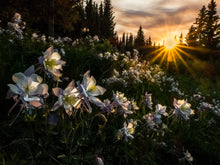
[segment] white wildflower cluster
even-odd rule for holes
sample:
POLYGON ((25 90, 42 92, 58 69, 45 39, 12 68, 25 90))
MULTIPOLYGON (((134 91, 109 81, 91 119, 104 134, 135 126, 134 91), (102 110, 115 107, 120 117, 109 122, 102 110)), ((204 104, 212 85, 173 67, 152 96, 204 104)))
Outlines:
POLYGON ((164 88, 169 92, 174 92, 178 94, 180 96, 184 96, 184 92, 182 92, 179 88, 179 83, 176 81, 171 77, 166 75, 159 66, 160 65, 151 65, 145 61, 141 62, 138 57, 139 53, 138 51, 134 49, 132 55, 128 50, 125 54, 116 52, 111 54, 112 53, 107 52, 103 54, 101 53, 97 56, 101 59, 109 59, 113 61, 121 60, 121 67, 120 72, 115 69, 111 77, 107 78, 102 81, 105 83, 110 84, 118 82, 122 83, 124 87, 128 87, 128 83, 132 83, 136 84, 139 83, 143 83, 147 81, 160 85, 160 90, 164 92, 164 88))
POLYGON ((12 22, 8 22, 8 25, 11 30, 10 32, 13 34, 15 34, 19 39, 23 39, 23 30, 25 29, 26 23, 27 22, 22 21, 21 16, 19 13, 15 13, 12 19, 12 22))
POLYGON ((198 94, 195 94, 193 95, 195 100, 199 101, 199 103, 198 110, 202 111, 203 110, 207 110, 212 112, 219 116, 220 116, 220 100, 214 99, 213 99, 209 102, 205 101, 208 99, 204 96, 203 97, 199 91, 198 94))

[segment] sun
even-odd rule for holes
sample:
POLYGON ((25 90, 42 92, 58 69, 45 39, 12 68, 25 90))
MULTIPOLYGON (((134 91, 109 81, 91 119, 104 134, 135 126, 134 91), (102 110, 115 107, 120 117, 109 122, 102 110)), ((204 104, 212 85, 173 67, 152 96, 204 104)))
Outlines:
POLYGON ((195 58, 185 51, 190 49, 194 50, 195 48, 187 46, 186 47, 183 43, 179 43, 175 36, 169 36, 164 40, 163 41, 163 45, 158 47, 155 51, 151 52, 151 54, 155 55, 150 62, 153 63, 156 61, 158 61, 160 65, 164 64, 165 63, 168 69, 170 65, 171 66, 174 66, 178 72, 178 63, 183 63, 188 70, 192 73, 193 73, 192 69, 191 68, 187 63, 184 58, 188 58, 193 59, 195 58))
POLYGON ((167 49, 171 50, 172 49, 176 47, 177 45, 177 43, 174 38, 170 37, 166 39, 164 45, 166 48, 167 49))

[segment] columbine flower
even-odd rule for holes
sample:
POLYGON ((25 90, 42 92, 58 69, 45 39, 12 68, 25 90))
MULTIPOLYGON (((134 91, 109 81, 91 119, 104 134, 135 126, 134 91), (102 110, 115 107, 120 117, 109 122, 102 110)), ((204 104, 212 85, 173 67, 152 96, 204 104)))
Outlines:
POLYGON ((132 119, 130 119, 128 123, 124 122, 124 127, 118 130, 117 135, 116 133, 117 140, 119 140, 123 138, 124 137, 126 142, 128 142, 128 140, 130 140, 134 138, 133 135, 135 131, 135 129, 137 125, 137 121, 132 119))
POLYGON ((41 97, 45 97, 48 96, 48 86, 45 84, 41 84, 42 82, 42 78, 36 74, 35 75, 35 71, 34 66, 30 66, 24 73, 18 72, 20 73, 16 73, 12 76, 12 80, 16 83, 15 85, 11 84, 8 84, 12 93, 15 95, 19 96, 20 100, 28 107, 32 106, 35 107, 41 107, 43 104, 43 98, 41 97))
POLYGON ((173 104, 175 108, 173 113, 177 115, 177 116, 181 116, 182 117, 186 120, 188 120, 190 115, 194 114, 194 110, 193 110, 189 107, 191 107, 191 104, 188 103, 184 100, 176 100, 174 97, 174 101, 173 104))
POLYGON ((128 108, 130 104, 130 100, 129 102, 125 96, 124 98, 124 93, 118 92, 118 91, 115 93, 113 93, 113 100, 114 98, 113 105, 115 106, 119 106, 121 107, 124 114, 124 117, 127 117, 127 114, 132 114, 133 112, 128 108))
POLYGON ((66 62, 61 60, 60 61, 61 57, 57 52, 54 52, 54 50, 52 46, 50 48, 49 47, 45 53, 44 51, 44 56, 39 57, 39 63, 41 63, 44 67, 45 70, 48 75, 52 75, 55 80, 59 81, 61 76, 63 75, 60 72, 61 69, 62 71, 62 66, 65 65, 66 62))
POLYGON ((191 155, 188 151, 188 150, 182 154, 184 154, 184 157, 179 159, 179 161, 188 161, 191 165, 192 160, 193 162, 193 157, 191 155))
POLYGON ((148 109, 149 107, 152 111, 152 103, 153 105, 152 101, 152 99, 151 95, 153 94, 148 94, 146 91, 145 95, 145 99, 148 109))
POLYGON ((168 116, 168 113, 164 111, 166 111, 166 106, 162 106, 161 104, 157 104, 156 106, 156 110, 154 116, 154 121, 157 123, 161 123, 162 122, 161 117, 161 115, 168 116))
POLYGON ((97 106, 101 108, 100 109, 105 111, 106 112, 112 112, 113 110, 113 106, 107 98, 105 101, 104 99, 104 101, 99 103, 97 106))
POLYGON ((72 115, 73 111, 72 109, 75 108, 79 108, 81 103, 80 94, 77 89, 76 87, 75 89, 74 81, 71 81, 65 90, 64 90, 60 88, 53 88, 53 91, 54 95, 58 97, 58 101, 54 104, 53 111, 58 109, 59 107, 63 106, 66 112, 69 116, 72 115))
POLYGON ((145 119, 147 123, 147 124, 150 129, 155 130, 155 128, 153 128, 157 125, 156 124, 154 120, 154 114, 150 113, 149 113, 145 115, 144 114, 143 119, 145 119))
POLYGON ((100 157, 96 156, 95 160, 96 164, 97 165, 104 165, 103 161, 100 157))
POLYGON ((78 86, 78 90, 79 90, 82 96, 82 98, 85 102, 88 108, 90 113, 92 111, 91 107, 89 103, 89 101, 97 105, 98 105, 102 102, 96 96, 104 94, 106 90, 103 87, 96 85, 96 81, 94 77, 89 75, 90 71, 87 71, 84 75, 82 83, 77 82, 78 86))

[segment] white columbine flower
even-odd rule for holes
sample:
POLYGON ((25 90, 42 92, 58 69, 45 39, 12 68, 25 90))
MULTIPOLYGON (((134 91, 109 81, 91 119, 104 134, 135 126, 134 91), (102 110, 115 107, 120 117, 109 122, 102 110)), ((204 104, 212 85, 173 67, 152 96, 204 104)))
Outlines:
POLYGON ((173 104, 175 108, 173 113, 178 116, 180 116, 186 120, 188 120, 190 115, 194 114, 194 110, 191 109, 191 104, 188 103, 184 100, 176 100, 174 97, 174 101, 173 104))
POLYGON ((89 106, 89 101, 97 105, 100 105, 101 101, 96 96, 102 95, 104 94, 106 90, 103 87, 96 85, 96 81, 94 77, 89 75, 90 71, 87 71, 84 75, 82 83, 77 82, 78 86, 78 90, 79 90, 82 96, 82 97, 89 109, 89 112, 93 111, 92 110, 90 104, 89 106))
POLYGON ((19 95, 21 100, 26 106, 30 105, 34 107, 41 107, 43 104, 43 98, 41 97, 46 97, 48 94, 48 86, 45 84, 41 84, 43 79, 35 73, 35 71, 34 66, 30 66, 24 73, 18 72, 20 73, 16 73, 12 76, 12 80, 16 83, 15 85, 11 84, 7 84, 10 88, 14 95, 19 95))
POLYGON ((65 90, 64 90, 60 88, 53 88, 53 91, 54 95, 58 97, 58 101, 54 104, 53 111, 58 109, 61 106, 63 106, 66 112, 69 116, 72 115, 73 111, 73 108, 79 108, 81 104, 80 94, 77 89, 76 87, 75 89, 74 81, 71 81, 65 90))
POLYGON ((137 121, 132 119, 131 119, 127 122, 129 123, 124 122, 124 127, 118 130, 117 135, 116 133, 117 140, 119 140, 123 138, 124 137, 126 142, 127 142, 135 137, 132 135, 134 134, 136 126, 137 126, 137 121))
POLYGON ((66 62, 62 60, 61 59, 60 61, 61 57, 58 53, 59 52, 54 52, 54 51, 53 47, 49 47, 51 48, 48 48, 46 52, 44 52, 44 56, 39 57, 39 62, 43 65, 45 70, 48 74, 48 75, 52 75, 55 80, 59 81, 61 76, 62 76, 62 73, 61 75, 60 70, 62 70, 62 66, 65 65, 66 62))
POLYGON ((116 91, 116 93, 113 93, 113 100, 114 98, 113 103, 114 106, 119 106, 121 107, 124 114, 124 117, 127 117, 128 114, 132 114, 134 112, 129 109, 130 104, 130 100, 129 102, 125 96, 124 98, 124 93, 123 93, 116 91))
POLYGON ((152 104, 153 104, 151 95, 153 94, 148 94, 146 91, 145 96, 145 100, 148 108, 152 110, 152 104))

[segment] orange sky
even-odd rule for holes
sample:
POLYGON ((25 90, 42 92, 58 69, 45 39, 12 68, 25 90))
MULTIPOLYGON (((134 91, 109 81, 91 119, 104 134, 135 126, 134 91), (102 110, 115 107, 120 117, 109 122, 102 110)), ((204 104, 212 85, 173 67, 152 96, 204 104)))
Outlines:
MULTIPOLYGON (((150 34, 152 41, 156 41, 156 43, 162 43, 163 40, 170 36, 179 36, 181 32, 185 35, 197 16, 199 11, 204 4, 206 7, 210 0, 111 0, 112 4, 115 18, 116 25, 115 29, 120 37, 123 32, 130 33, 134 33, 132 34, 136 36, 139 26, 142 25, 146 39, 150 34)), ((219 1, 215 1, 217 2, 218 14, 220 13, 220 5, 219 1)), ((93 0, 99 2, 102 0, 93 0)))

